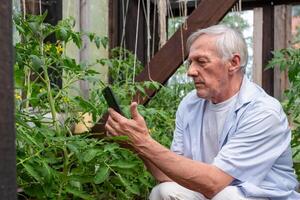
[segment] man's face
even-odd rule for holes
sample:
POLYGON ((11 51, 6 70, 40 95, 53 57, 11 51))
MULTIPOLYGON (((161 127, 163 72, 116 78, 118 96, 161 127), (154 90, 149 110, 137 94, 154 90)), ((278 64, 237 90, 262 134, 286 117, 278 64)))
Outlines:
POLYGON ((187 73, 194 81, 195 87, 197 91, 197 95, 202 98, 209 100, 215 103, 222 102, 224 97, 226 97, 226 93, 228 89, 228 68, 229 62, 224 61, 218 54, 216 47, 215 41, 217 36, 202 35, 197 39, 194 42, 191 46, 190 51, 188 58, 190 65, 187 73))

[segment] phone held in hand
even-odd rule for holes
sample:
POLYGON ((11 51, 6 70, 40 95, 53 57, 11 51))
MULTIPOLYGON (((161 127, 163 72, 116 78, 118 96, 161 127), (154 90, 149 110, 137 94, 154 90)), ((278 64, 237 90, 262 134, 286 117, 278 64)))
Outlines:
POLYGON ((124 116, 124 115, 120 107, 114 94, 112 90, 108 85, 107 87, 105 87, 102 91, 102 93, 109 107, 114 109, 115 111, 124 116))

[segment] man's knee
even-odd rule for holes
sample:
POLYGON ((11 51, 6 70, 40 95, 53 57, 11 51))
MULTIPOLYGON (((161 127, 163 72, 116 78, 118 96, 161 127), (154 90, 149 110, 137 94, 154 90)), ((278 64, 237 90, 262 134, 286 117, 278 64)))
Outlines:
POLYGON ((215 195, 212 199, 213 200, 233 200, 240 199, 235 197, 240 197, 239 191, 237 187, 233 186, 228 186, 226 187, 221 191, 215 195))
POLYGON ((165 182, 158 185, 153 188, 149 197, 150 200, 155 200, 162 199, 166 200, 168 199, 172 199, 176 193, 176 183, 174 182, 165 182))
POLYGON ((201 194, 188 189, 183 187, 178 184, 174 182, 165 182, 158 185, 153 188, 149 197, 150 200, 172 200, 176 199, 185 200, 187 199, 192 200, 207 200, 201 194))
POLYGON ((239 189, 238 187, 234 186, 228 186, 225 188, 212 198, 211 200, 267 200, 267 198, 246 198, 243 194, 239 189))

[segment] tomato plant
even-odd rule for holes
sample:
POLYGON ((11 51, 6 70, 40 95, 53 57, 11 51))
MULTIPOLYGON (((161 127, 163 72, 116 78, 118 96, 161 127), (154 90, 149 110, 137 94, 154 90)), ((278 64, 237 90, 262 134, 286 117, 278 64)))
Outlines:
MULTIPOLYGON (((68 56, 66 52, 67 43, 75 43, 79 49, 82 45, 82 36, 87 35, 98 48, 106 48, 107 38, 102 38, 90 33, 84 33, 73 31, 75 20, 69 19, 61 21, 55 26, 43 22, 46 14, 42 16, 27 16, 25 19, 17 15, 13 19, 21 40, 15 44, 16 60, 14 67, 15 75, 16 116, 17 146, 17 180, 20 191, 18 195, 28 199, 133 199, 146 197, 154 183, 153 179, 146 170, 141 160, 129 150, 122 148, 111 139, 105 138, 101 140, 93 139, 89 133, 82 135, 73 135, 73 128, 74 124, 81 122, 85 113, 92 115, 92 123, 96 123, 106 111, 107 107, 101 95, 101 90, 106 84, 94 77, 98 73, 90 68, 94 65, 77 63, 75 59, 68 56), (85 99, 80 96, 69 95, 70 87, 79 80, 86 80, 95 86, 90 92, 89 98, 85 99), (51 35, 55 35, 56 41, 52 43, 44 43, 45 39, 51 35), (56 83, 57 78, 63 80, 62 86, 56 83)), ((133 61, 131 57, 125 57, 124 63, 133 61)))
POLYGON ((298 176, 298 179, 300 179, 300 67, 300 53, 299 49, 290 47, 290 48, 283 49, 279 51, 274 52, 274 57, 269 63, 268 67, 278 67, 282 70, 288 70, 289 88, 285 92, 285 99, 282 103, 285 111, 289 119, 290 125, 292 132, 292 140, 291 145, 293 149, 294 167, 298 176))
POLYGON ((64 19, 54 26, 43 22, 47 14, 40 16, 28 16, 24 18, 19 15, 14 15, 14 23, 20 39, 15 45, 16 61, 14 66, 15 80, 15 100, 17 163, 17 181, 19 189, 18 196, 25 199, 147 199, 150 190, 155 184, 153 177, 149 174, 141 160, 132 152, 119 146, 118 141, 125 138, 109 138, 95 139, 89 131, 88 123, 96 124, 108 108, 100 91, 107 85, 96 77, 98 73, 92 69, 94 64, 99 63, 104 66, 108 66, 112 82, 112 87, 119 98, 122 107, 129 117, 129 105, 133 97, 138 92, 146 96, 144 88, 155 89, 162 88, 146 107, 139 106, 139 110, 146 120, 153 137, 166 146, 170 145, 174 124, 175 111, 180 100, 190 87, 178 84, 165 87, 155 82, 136 83, 133 78, 142 70, 142 66, 129 51, 119 48, 112 50, 112 58, 100 58, 93 63, 78 63, 75 58, 69 57, 66 48, 68 44, 73 43, 80 49, 82 45, 82 35, 86 36, 99 48, 106 48, 108 38, 96 36, 92 33, 75 32, 73 28, 75 23, 74 19, 64 19), (79 80, 85 80, 92 84, 87 100, 81 96, 71 95, 70 91, 79 80), (79 135, 74 135, 74 125, 79 123, 86 124, 87 133, 79 135), (50 35, 56 38, 54 42, 45 42, 50 35), (84 120, 85 114, 91 115, 91 123, 84 120), (63 80, 61 84, 56 80, 63 80), (169 104, 171 99, 173 103, 169 104))

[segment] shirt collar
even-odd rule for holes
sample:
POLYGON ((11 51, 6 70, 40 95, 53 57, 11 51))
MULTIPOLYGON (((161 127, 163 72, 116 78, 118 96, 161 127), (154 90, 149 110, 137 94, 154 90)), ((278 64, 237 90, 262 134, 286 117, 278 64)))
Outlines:
POLYGON ((235 107, 235 111, 238 111, 240 108, 246 104, 250 103, 255 97, 258 91, 259 90, 257 86, 253 83, 244 75, 241 87, 238 95, 237 100, 235 107))

